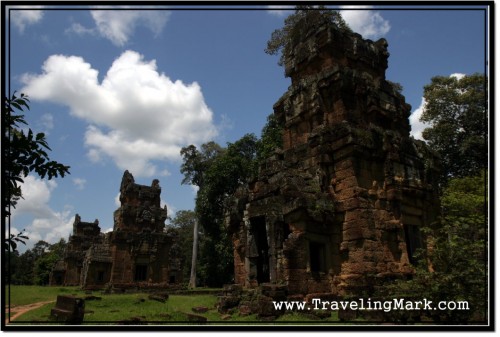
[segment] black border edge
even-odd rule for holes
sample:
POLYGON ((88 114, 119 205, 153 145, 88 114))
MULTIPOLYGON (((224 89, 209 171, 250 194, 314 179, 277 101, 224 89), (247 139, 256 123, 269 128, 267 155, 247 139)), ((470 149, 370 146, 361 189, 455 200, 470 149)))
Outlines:
MULTIPOLYGON (((489 154, 490 164, 488 174, 488 200, 490 213, 488 218, 489 232, 489 255, 488 268, 489 278, 488 325, 423 325, 419 326, 411 325, 397 325, 393 326, 372 324, 360 325, 352 325, 333 324, 316 326, 312 325, 274 324, 246 323, 240 324, 228 323, 202 324, 192 325, 178 324, 149 326, 145 325, 79 325, 75 326, 67 325, 6 325, 6 312, 2 309, 2 331, 107 331, 251 331, 309 331, 313 332, 326 331, 369 331, 373 332, 390 331, 495 331, 495 242, 494 213, 495 187, 495 94, 494 38, 495 34, 495 10, 494 1, 458 1, 454 2, 440 1, 323 1, 310 1, 194 1, 108 1, 28 1, 1 1, 1 9, 3 26, 1 39, 2 43, 2 56, 8 60, 8 66, 2 61, 2 91, 4 96, 11 94, 10 77, 10 20, 6 20, 9 15, 7 7, 19 5, 28 6, 82 6, 77 9, 87 9, 91 6, 115 6, 123 4, 141 6, 181 6, 185 9, 221 10, 225 8, 207 8, 215 6, 225 7, 232 10, 243 10, 247 9, 266 10, 266 5, 273 5, 294 6, 298 4, 349 5, 370 5, 403 7, 408 10, 421 9, 426 6, 431 6, 435 9, 447 9, 454 10, 449 6, 464 7, 471 6, 477 9, 485 5, 485 49, 485 55, 488 59, 485 65, 485 74, 488 78, 489 118, 489 154), (242 6, 256 6, 251 8, 242 6)), ((2 238, 5 243, 7 221, 10 230, 10 218, 6 217, 2 207, 2 238)), ((4 248, 2 251, 2 275, 6 274, 6 264, 4 248)), ((4 284, 1 289, 2 303, 5 308, 6 292, 4 284)), ((2 142, 2 159, 4 159, 4 147, 7 145, 2 142)), ((2 203, 5 203, 4 191, 2 187, 2 203)), ((2 169, 2 183, 6 174, 2 169)), ((10 312, 10 290, 8 300, 10 312)))

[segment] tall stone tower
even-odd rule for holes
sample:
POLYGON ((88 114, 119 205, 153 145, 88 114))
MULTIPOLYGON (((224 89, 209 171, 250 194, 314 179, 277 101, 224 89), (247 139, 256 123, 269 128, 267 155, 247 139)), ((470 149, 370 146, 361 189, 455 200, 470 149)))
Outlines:
POLYGON ((403 277, 411 273, 415 250, 426 245, 419 228, 433 221, 439 211, 435 184, 436 160, 425 144, 410 137, 409 115, 411 109, 395 85, 385 79, 385 71, 388 65, 388 43, 383 39, 376 42, 363 39, 360 35, 326 24, 303 31, 285 57, 285 72, 292 82, 288 90, 274 106, 274 113, 284 129, 283 147, 261 167, 258 178, 236 192, 227 214, 226 225, 234 244, 235 282, 251 288, 263 283, 286 284, 289 294, 327 293, 332 294, 357 294, 390 278, 403 277))
POLYGON ((114 228, 109 239, 109 243, 113 263, 110 282, 115 287, 127 288, 127 284, 134 285, 141 284, 170 284, 179 282, 181 275, 178 256, 175 256, 175 249, 171 249, 175 242, 175 238, 169 233, 164 231, 167 214, 167 208, 160 208, 160 199, 161 189, 159 185, 159 181, 155 179, 150 186, 136 184, 133 177, 129 172, 125 170, 120 187, 120 199, 121 205, 114 213, 114 228))

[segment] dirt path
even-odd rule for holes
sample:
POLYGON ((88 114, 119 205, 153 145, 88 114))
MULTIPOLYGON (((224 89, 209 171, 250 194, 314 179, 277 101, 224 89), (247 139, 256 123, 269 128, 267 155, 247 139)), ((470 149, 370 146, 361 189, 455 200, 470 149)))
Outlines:
POLYGON ((5 323, 6 325, 10 323, 23 314, 27 312, 38 308, 46 304, 56 302, 54 300, 50 301, 47 301, 34 303, 26 305, 20 306, 11 307, 10 310, 10 320, 8 316, 9 314, 9 310, 10 309, 6 308, 6 318, 5 323))

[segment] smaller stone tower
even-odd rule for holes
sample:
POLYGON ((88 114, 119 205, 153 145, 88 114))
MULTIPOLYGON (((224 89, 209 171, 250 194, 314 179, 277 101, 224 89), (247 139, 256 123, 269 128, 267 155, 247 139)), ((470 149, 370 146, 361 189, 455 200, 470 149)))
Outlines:
POLYGON ((180 252, 177 242, 178 237, 176 231, 165 228, 165 221, 167 217, 167 210, 166 206, 162 208, 160 198, 161 190, 158 179, 153 180, 151 186, 140 185, 135 183, 134 178, 129 172, 125 170, 120 187, 120 199, 121 205, 114 213, 114 230, 105 234, 101 233, 98 219, 94 223, 82 222, 80 216, 76 214, 72 232, 65 253, 64 259, 55 264, 50 276, 50 285, 79 285, 85 289, 101 289, 107 287, 120 291, 130 289, 134 290, 143 288, 152 289, 159 289, 176 286, 182 282, 182 274, 180 263, 180 252))
POLYGON ((82 222, 80 215, 76 213, 73 225, 73 233, 69 237, 64 259, 64 264, 60 263, 60 266, 64 265, 64 285, 69 286, 76 286, 80 284, 80 276, 82 269, 86 251, 90 248, 92 244, 99 242, 102 238, 98 220, 97 219, 93 222, 82 222))
POLYGON ((160 207, 160 200, 161 188, 157 179, 153 180, 151 186, 140 185, 135 183, 134 178, 129 172, 125 170, 120 187, 120 199, 121 205, 114 213, 114 229, 110 235, 109 242, 113 264, 111 272, 110 283, 115 287, 125 287, 136 284, 171 284, 179 282, 182 274, 180 270, 180 262, 176 252, 175 233, 165 231, 165 221, 167 217, 167 207, 160 207))

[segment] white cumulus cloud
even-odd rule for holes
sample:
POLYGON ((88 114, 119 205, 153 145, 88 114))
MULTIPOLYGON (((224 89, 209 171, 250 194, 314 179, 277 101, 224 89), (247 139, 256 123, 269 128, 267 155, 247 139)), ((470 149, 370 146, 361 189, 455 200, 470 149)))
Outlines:
POLYGON ((284 17, 294 13, 294 6, 286 5, 268 5, 266 7, 269 14, 279 17, 284 17))
POLYGON ((372 10, 370 10, 371 6, 355 6, 341 6, 340 12, 343 18, 352 30, 360 34, 365 38, 373 39, 377 39, 382 37, 390 31, 390 23, 382 17, 380 13, 372 10))
MULTIPOLYGON (((92 10, 91 14, 100 35, 108 39, 114 44, 118 46, 123 46, 128 42, 134 31, 137 26, 143 26, 149 29, 156 36, 162 31, 171 13, 164 10, 149 10, 131 9, 123 6, 121 10, 92 10)), ((74 27, 82 31, 81 27, 74 27)))
POLYGON ((411 130, 410 135, 414 137, 415 139, 424 140, 422 136, 422 133, 424 129, 430 126, 429 124, 420 121, 420 118, 423 112, 426 102, 424 98, 422 98, 420 106, 412 112, 409 118, 409 121, 411 126, 411 130))
POLYGON ((82 58, 75 56, 53 55, 46 60, 39 75, 25 74, 22 79, 26 86, 21 90, 35 100, 44 100, 58 103, 68 106, 71 114, 88 122, 84 141, 89 150, 88 155, 91 160, 98 161, 105 157, 110 157, 121 170, 129 170, 139 176, 153 176, 159 172, 153 160, 178 160, 181 147, 191 144, 198 144, 209 140, 216 136, 217 130, 213 123, 213 114, 206 104, 199 83, 186 84, 179 80, 173 81, 163 73, 159 73, 155 61, 145 61, 141 54, 129 50, 120 55, 113 63, 100 84, 98 80, 98 72, 82 58))
POLYGON ((22 34, 28 25, 32 25, 37 23, 42 20, 44 12, 42 11, 43 6, 15 6, 15 8, 11 8, 9 11, 11 21, 18 29, 22 34))
POLYGON ((177 212, 177 207, 176 207, 162 199, 160 205, 161 208, 167 207, 167 213, 168 217, 174 217, 176 212, 177 212))
POLYGON ((122 193, 118 192, 114 199, 115 205, 116 207, 120 207, 121 206, 120 195, 122 193))
POLYGON ((25 229, 25 233, 29 238, 28 246, 31 246, 41 239, 50 243, 56 243, 61 237, 66 239, 72 229, 72 209, 68 207, 61 211, 56 211, 51 208, 49 204, 52 192, 57 188, 57 183, 52 180, 44 180, 31 176, 27 176, 21 185, 23 196, 19 201, 16 208, 12 209, 11 228, 11 233, 15 233, 25 229), (21 215, 28 215, 34 218, 30 224, 23 224, 18 222, 21 215))
POLYGON ((466 74, 460 73, 454 73, 449 76, 452 77, 453 77, 457 79, 457 80, 461 80, 462 78, 466 76, 466 74))
POLYGON ((192 189, 192 193, 195 195, 197 195, 198 191, 199 191, 199 187, 195 185, 190 185, 188 186, 192 189))
POLYGON ((38 179, 32 176, 28 176, 24 178, 24 182, 21 186, 23 197, 18 203, 12 213, 14 218, 17 213, 30 213, 38 217, 51 217, 52 211, 47 206, 51 196, 52 191, 57 187, 57 183, 53 180, 44 180, 38 179))

